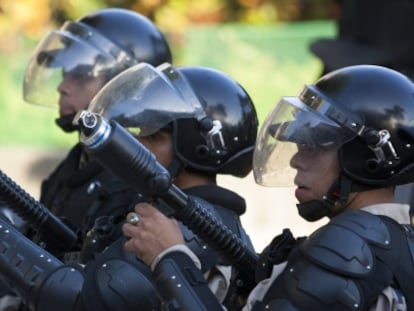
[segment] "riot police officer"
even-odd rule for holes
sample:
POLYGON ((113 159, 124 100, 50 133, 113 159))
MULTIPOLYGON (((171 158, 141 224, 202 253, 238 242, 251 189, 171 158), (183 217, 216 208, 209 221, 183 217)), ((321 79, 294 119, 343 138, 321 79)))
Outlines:
MULTIPOLYGON (((244 199, 232 191, 218 186, 216 178, 218 174, 227 174, 242 178, 252 170, 252 158, 257 131, 258 121, 254 105, 248 94, 240 84, 228 75, 215 69, 197 66, 174 67, 166 63, 156 67, 146 64, 139 64, 123 72, 109 83, 92 101, 89 110, 98 113, 107 119, 116 121, 133 135, 156 156, 157 161, 167 169, 174 183, 188 195, 201 203, 204 208, 221 221, 254 253, 253 245, 242 227, 239 216, 244 213, 246 207, 244 199)), ((228 258, 211 248, 184 225, 179 224, 186 244, 201 259, 201 269, 215 296, 231 310, 238 304, 236 300, 240 289, 236 286, 230 287, 230 281, 239 279, 240 272, 232 268, 228 258)), ((85 269, 89 273, 94 274, 111 258, 114 246, 120 253, 126 240, 122 238, 97 257, 95 266, 85 269)), ((92 286, 95 291, 101 291, 97 283, 87 282, 84 287, 92 286)), ((170 216, 175 214, 174 210, 161 206, 165 213, 170 216)), ((125 273, 129 280, 135 277, 125 273)))
MULTIPOLYGON (((157 65, 172 60, 171 50, 165 37, 152 21, 137 12, 118 8, 106 8, 89 13, 75 21, 66 21, 59 29, 49 32, 39 43, 27 67, 24 79, 24 99, 29 103, 58 108, 59 116, 55 123, 66 132, 78 131, 71 121, 78 111, 87 107, 95 94, 111 79, 124 70, 140 62, 145 62, 157 65)), ((27 236, 66 263, 85 263, 119 237, 120 231, 117 225, 123 221, 125 213, 131 208, 131 203, 140 198, 138 194, 87 156, 80 144, 76 144, 65 158, 42 184, 41 188, 40 201, 72 229, 76 232, 79 238, 76 245, 64 248, 49 244, 44 245, 44 237, 29 228, 27 236)))
MULTIPOLYGON (((87 107, 95 94, 112 78, 124 70, 140 62, 150 63, 156 65, 166 62, 171 62, 171 51, 165 37, 150 20, 136 12, 124 9, 110 8, 99 10, 86 15, 76 21, 66 21, 60 29, 48 34, 38 45, 27 67, 24 82, 24 99, 30 103, 59 107, 59 116, 56 120, 57 125, 67 132, 78 131, 71 121, 78 111, 87 107)), ((54 250, 50 247, 46 248, 57 255, 66 257, 65 261, 85 261, 89 258, 80 258, 79 252, 88 233, 95 225, 107 233, 105 239, 110 240, 113 223, 118 223, 138 195, 88 157, 81 145, 77 144, 70 151, 65 159, 60 163, 52 174, 42 183, 40 201, 69 226, 79 234, 79 242, 74 249, 54 250)), ((107 241, 95 244, 97 252, 107 241)), ((43 237, 37 237, 40 242, 43 237)))
MULTIPOLYGON (((310 45, 310 51, 321 60, 323 67, 322 74, 347 66, 353 65, 368 64, 384 66, 399 71, 414 80, 414 59, 412 55, 414 51, 413 41, 405 39, 411 35, 411 30, 414 24, 412 17, 414 13, 414 2, 403 0, 394 1, 388 0, 377 1, 373 0, 362 1, 354 0, 331 0, 330 4, 335 8, 336 16, 331 16, 336 18, 337 37, 330 39, 318 39, 310 45)), ((414 216, 414 184, 406 184, 397 187, 395 191, 395 202, 410 204, 411 208, 410 214, 414 216)))
MULTIPOLYGON (((78 111, 87 107, 93 96, 115 76, 134 65, 140 63, 156 65, 166 62, 171 63, 171 53, 165 37, 149 20, 135 12, 119 9, 102 9, 87 15, 74 22, 66 22, 60 29, 49 34, 38 46, 26 72, 24 87, 24 97, 27 102, 54 105, 59 104, 59 118, 55 121, 64 130, 70 132, 78 129, 72 122, 74 116, 78 111)), ((86 271, 94 271, 93 264, 96 256, 114 242, 115 246, 104 254, 114 256, 122 256, 122 252, 113 254, 118 238, 121 234, 120 226, 124 220, 126 213, 131 210, 134 202, 148 199, 145 193, 138 193, 110 173, 88 156, 81 144, 77 144, 69 153, 67 157, 43 183, 40 201, 79 234, 78 245, 69 249, 60 249, 48 244, 45 248, 66 263, 80 263, 88 265, 86 271)), ((236 116, 248 119, 252 126, 245 129, 230 126, 230 121, 223 125, 223 133, 230 131, 241 132, 240 140, 244 145, 234 143, 225 147, 233 148, 222 153, 238 158, 239 148, 247 147, 247 157, 253 147, 257 124, 255 112, 247 96, 220 75, 208 75, 209 71, 201 70, 190 77, 203 95, 210 111, 216 103, 216 93, 202 89, 203 79, 211 79, 212 84, 221 82, 225 85, 229 85, 229 89, 215 87, 222 92, 217 102, 229 96, 229 102, 234 105, 228 110, 223 107, 228 118, 234 118, 233 113, 239 114, 236 100, 240 100, 240 105, 247 109, 246 114, 236 116)), ((180 128, 175 133, 174 140, 177 145, 177 159, 168 166, 177 183, 180 178, 187 186, 192 179, 188 176, 182 177, 182 163, 191 162, 184 167, 195 167, 208 174, 210 182, 215 179, 212 175, 223 159, 208 158, 205 152, 216 152, 212 148, 208 149, 200 141, 200 136, 191 126, 180 123, 180 128), (212 169, 207 166, 208 159, 212 169)), ((230 206, 222 204, 225 208, 220 215, 237 234, 250 243, 244 234, 238 217, 245 211, 244 200, 237 198, 235 203, 230 206)), ((211 269, 219 260, 210 252, 206 259, 205 272, 211 269)), ((130 115, 135 107, 125 106, 120 107, 112 106, 117 113, 130 115)), ((110 309, 121 305, 115 294, 112 300, 105 299, 106 308, 110 309)), ((243 176, 251 169, 247 161, 247 166, 240 167, 230 173, 243 176)), ((212 279, 211 283, 219 283, 217 295, 225 296, 228 286, 212 279)), ((142 264, 131 258, 134 268, 145 276, 147 274, 142 264)), ((94 273, 90 272, 91 285, 102 291, 101 283, 95 285, 94 273)), ((119 122, 131 130, 134 126, 134 120, 119 122)), ((42 237, 28 232, 37 243, 43 243, 42 237)), ((231 268, 227 266, 224 270, 227 279, 231 274, 231 268)), ((148 299, 148 292, 141 290, 141 296, 148 299)), ((198 244, 191 236, 187 238, 194 245, 198 244)), ((151 141, 154 142, 155 135, 150 135, 151 141)), ((100 258, 97 265, 101 264, 104 259, 100 258)), ((214 110, 217 114, 222 105, 214 110)), ((135 274, 125 273, 129 277, 135 274)), ((209 139, 216 140, 216 135, 209 139)), ((137 294, 134 300, 139 301, 137 294)), ((101 296, 107 298, 107 293, 101 296)))
MULTIPOLYGON (((326 216, 331 220, 306 238, 296 240, 288 229, 276 237, 260 256, 256 271, 257 286, 251 291, 243 310, 411 310, 414 306, 413 293, 414 261, 413 255, 414 231, 410 224, 409 205, 393 203, 394 186, 412 182, 414 178, 413 151, 414 86, 407 77, 393 70, 374 65, 358 65, 340 69, 327 74, 311 85, 305 86, 298 96, 283 97, 269 114, 259 133, 254 155, 254 176, 259 184, 270 186, 286 185, 286 175, 291 167, 293 182, 296 186, 297 209, 300 215, 311 222, 326 216)), ((198 260, 183 244, 183 240, 174 220, 166 217, 148 203, 136 204, 135 212, 140 218, 138 225, 124 224, 123 231, 129 239, 124 246, 152 266, 155 285, 167 304, 174 302, 175 310, 188 310, 188 306, 198 305, 200 310, 221 310, 221 306, 205 288, 192 282, 198 271, 194 263, 198 260), (178 283, 185 291, 177 290, 178 283)))
MULTIPOLYGON (((140 63, 121 73, 94 97, 89 109, 118 124, 151 150, 159 162, 167 168, 174 182, 216 219, 220 219, 244 244, 246 248, 254 251, 250 240, 241 225, 239 217, 246 209, 244 198, 231 191, 216 185, 216 174, 227 174, 242 177, 251 172, 254 146, 258 123, 255 108, 247 92, 234 79, 219 71, 210 68, 190 66, 176 68, 167 63, 154 67, 146 63, 140 63)), ((23 300, 32 310, 56 310, 62 303, 65 310, 158 310, 163 308, 150 281, 151 275, 149 268, 138 258, 124 249, 125 238, 121 233, 122 221, 117 225, 118 235, 114 242, 106 244, 103 251, 93 253, 84 265, 62 263, 51 254, 27 239, 10 226, 0 220, 0 234, 5 242, 4 256, 0 258, 2 267, 0 276, 23 300), (19 253, 20 264, 2 259, 19 253)), ((183 225, 179 224, 186 244, 200 259, 200 266, 203 276, 197 282, 208 284, 217 299, 221 301, 231 310, 237 305, 238 286, 230 286, 230 280, 241 280, 240 275, 224 255, 212 249, 183 225)), ((94 244, 94 239, 105 232, 90 232, 84 242, 94 244)), ((171 216, 176 212, 167 205, 161 207, 163 212, 171 216)), ((126 164, 114 158, 116 164, 122 167, 126 164)), ((144 183, 140 189, 147 190, 144 183)))

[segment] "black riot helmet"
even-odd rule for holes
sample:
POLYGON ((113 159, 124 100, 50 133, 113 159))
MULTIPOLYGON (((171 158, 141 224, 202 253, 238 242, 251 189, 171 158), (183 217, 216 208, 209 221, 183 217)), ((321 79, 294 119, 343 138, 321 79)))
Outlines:
POLYGON ((281 151, 284 143, 289 142, 314 148, 325 148, 336 145, 340 169, 339 179, 332 187, 322 203, 327 208, 324 215, 319 215, 316 219, 328 215, 336 200, 347 198, 350 191, 363 191, 368 189, 405 184, 414 181, 414 84, 405 76, 393 70, 384 67, 369 65, 356 65, 337 70, 321 77, 314 85, 306 85, 298 97, 286 97, 281 99, 267 119, 259 135, 254 158, 254 170, 256 181, 261 184, 272 185, 286 168, 287 163, 280 165, 274 164, 280 159, 291 159, 281 151))
POLYGON ((141 63, 125 71, 112 80, 96 95, 89 108, 93 112, 101 114, 108 120, 114 120, 137 135, 148 135, 167 127, 172 129, 173 142, 176 159, 184 168, 208 174, 229 174, 242 177, 248 174, 252 167, 252 156, 257 132, 258 122, 255 108, 247 92, 234 79, 219 71, 211 68, 192 66, 176 68, 167 63, 156 67, 141 63))
POLYGON ((58 102, 58 95, 57 88, 62 78, 62 74, 73 73, 78 76, 93 77, 103 75, 107 81, 125 69, 141 62, 146 62, 154 65, 158 65, 164 62, 171 62, 171 52, 166 39, 154 23, 144 16, 131 10, 116 8, 105 8, 87 15, 74 22, 66 21, 60 29, 50 32, 38 45, 26 70, 24 82, 24 99, 30 103, 56 106, 58 102))
POLYGON ((89 26, 97 31, 123 50, 133 59, 137 62, 145 62, 154 65, 158 65, 163 63, 172 61, 170 49, 163 34, 154 25, 150 20, 136 12, 124 9, 116 8, 109 8, 100 10, 91 14, 82 17, 78 22, 89 26))

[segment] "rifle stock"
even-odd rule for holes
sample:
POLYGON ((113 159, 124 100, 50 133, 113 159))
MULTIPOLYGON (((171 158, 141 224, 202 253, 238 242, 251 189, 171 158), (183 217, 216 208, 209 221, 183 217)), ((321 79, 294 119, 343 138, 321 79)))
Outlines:
POLYGON ((237 266, 244 271, 249 283, 254 284, 254 273, 258 256, 251 249, 246 246, 242 240, 220 221, 193 199, 187 196, 184 192, 171 182, 170 174, 162 165, 157 162, 154 155, 134 137, 115 121, 108 122, 100 115, 87 111, 83 111, 74 119, 81 127, 80 140, 89 154, 95 158, 98 162, 137 191, 145 191, 157 199, 161 200, 174 210, 174 216, 212 247, 228 258, 237 266))

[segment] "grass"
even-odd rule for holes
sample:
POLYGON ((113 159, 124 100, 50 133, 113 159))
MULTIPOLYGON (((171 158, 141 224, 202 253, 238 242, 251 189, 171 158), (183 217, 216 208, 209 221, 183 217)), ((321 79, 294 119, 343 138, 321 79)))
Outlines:
MULTIPOLYGON (((320 22, 300 22, 288 24, 253 25, 226 24, 194 27, 185 34, 184 44, 175 55, 175 61, 177 65, 199 65, 212 67, 223 71, 238 80, 245 88, 255 103, 261 123, 266 115, 282 95, 296 95, 305 83, 311 83, 318 77, 321 67, 320 61, 310 54, 308 48, 310 42, 320 37, 333 37, 335 31, 333 22, 320 22)), ((22 50, 10 54, 0 53, 0 113, 2 117, 0 124, 0 146, 23 145, 40 146, 54 148, 70 146, 78 140, 76 134, 64 134, 54 123, 57 111, 25 103, 22 98, 22 86, 25 67, 36 44, 28 41, 23 44, 22 50)), ((173 52, 179 49, 173 46, 173 52)))
POLYGON ((304 84, 313 82, 319 75, 321 68, 319 60, 312 56, 308 49, 310 42, 320 37, 331 37, 335 34, 333 24, 325 22, 300 23, 256 26, 244 25, 223 25, 192 29, 188 34, 187 41, 192 48, 186 50, 184 58, 188 64, 201 64, 223 70, 239 81, 246 89, 251 96, 256 105, 259 117, 262 122, 266 115, 281 96, 290 95, 296 95, 304 84))

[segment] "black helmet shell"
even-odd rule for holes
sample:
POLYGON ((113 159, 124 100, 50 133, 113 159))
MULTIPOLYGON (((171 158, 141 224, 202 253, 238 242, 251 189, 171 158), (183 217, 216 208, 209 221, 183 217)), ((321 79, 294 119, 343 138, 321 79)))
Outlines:
POLYGON ((313 90, 336 105, 344 107, 349 111, 360 116, 365 124, 365 128, 372 129, 376 131, 385 130, 389 132, 392 146, 397 156, 396 160, 385 163, 376 163, 372 149, 368 147, 367 141, 363 136, 358 136, 342 145, 339 151, 339 161, 343 173, 355 182, 370 185, 392 185, 403 184, 414 180, 414 85, 406 76, 388 68, 370 65, 357 65, 337 70, 324 76, 314 84, 313 90))
POLYGON ((203 133, 205 124, 194 119, 179 119, 175 121, 174 141, 175 151, 178 158, 188 167, 199 171, 224 174, 229 174, 242 177, 248 174, 252 168, 252 156, 257 133, 258 121, 254 105, 246 90, 236 81, 222 72, 211 68, 193 66, 177 68, 185 78, 203 107, 208 119, 220 121, 222 126, 221 131, 225 146, 225 152, 210 150, 206 143, 203 133))
POLYGON ((171 62, 172 58, 169 46, 164 36, 160 31, 148 18, 133 11, 119 8, 105 8, 84 16, 77 21, 80 23, 85 24, 97 31, 130 55, 134 59, 139 62, 145 62, 154 65, 158 65, 164 62, 171 62))
POLYGON ((109 120, 114 120, 137 136, 147 136, 164 129, 171 130, 175 156, 180 168, 208 174, 229 174, 237 176, 245 176, 252 170, 252 157, 257 133, 258 123, 256 111, 252 101, 245 89, 233 79, 224 73, 215 69, 197 66, 173 67, 169 62, 155 67, 147 63, 140 63, 124 71, 108 83, 94 98, 89 106, 90 110, 103 116, 109 120))

